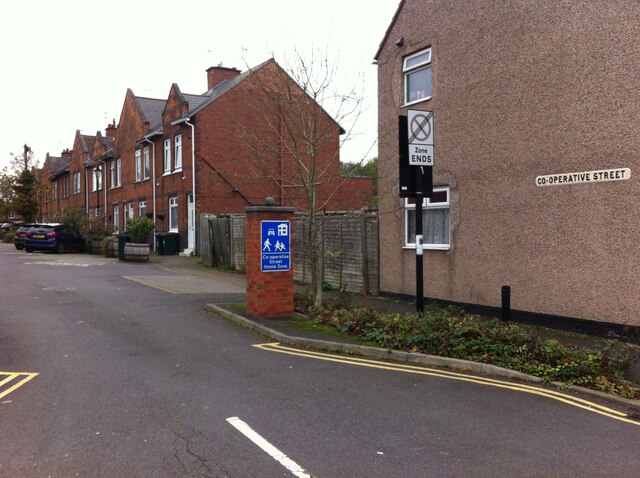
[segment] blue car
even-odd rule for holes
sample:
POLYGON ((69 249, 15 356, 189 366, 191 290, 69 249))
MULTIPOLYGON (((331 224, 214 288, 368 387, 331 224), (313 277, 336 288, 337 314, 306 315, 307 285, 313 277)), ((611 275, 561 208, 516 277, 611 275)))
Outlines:
POLYGON ((24 250, 28 253, 38 250, 51 251, 61 254, 67 250, 72 250, 84 252, 85 248, 85 238, 74 228, 70 226, 62 224, 49 224, 45 225, 38 225, 31 228, 26 234, 24 241, 24 250))

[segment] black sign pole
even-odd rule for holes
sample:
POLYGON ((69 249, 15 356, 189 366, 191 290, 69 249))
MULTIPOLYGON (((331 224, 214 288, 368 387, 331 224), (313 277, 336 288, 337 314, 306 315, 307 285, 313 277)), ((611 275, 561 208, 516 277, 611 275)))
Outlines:
POLYGON ((424 292, 423 269, 423 220, 422 205, 424 196, 423 185, 423 167, 416 167, 416 192, 415 203, 416 207, 415 222, 415 236, 416 258, 416 308, 417 312, 423 312, 424 308, 424 292))

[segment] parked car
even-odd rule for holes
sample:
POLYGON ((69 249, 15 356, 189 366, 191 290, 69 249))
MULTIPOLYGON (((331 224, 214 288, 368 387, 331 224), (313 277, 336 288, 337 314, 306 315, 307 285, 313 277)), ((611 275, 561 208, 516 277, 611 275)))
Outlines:
POLYGON ((24 248, 24 241, 28 231, 33 227, 45 225, 44 224, 30 223, 22 224, 18 229, 13 240, 16 249, 21 250, 24 248))
POLYGON ((85 248, 85 237, 72 227, 64 224, 47 224, 45 225, 38 225, 31 228, 27 232, 24 241, 24 250, 29 253, 35 250, 49 250, 60 254, 67 250, 72 250, 84 252, 85 248))

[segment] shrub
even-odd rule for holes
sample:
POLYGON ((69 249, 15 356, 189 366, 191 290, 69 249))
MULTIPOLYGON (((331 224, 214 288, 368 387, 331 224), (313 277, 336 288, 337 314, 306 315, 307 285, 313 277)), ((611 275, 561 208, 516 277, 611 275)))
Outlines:
POLYGON ((153 221, 146 217, 142 216, 134 219, 129 219, 126 223, 127 227, 126 230, 130 235, 133 243, 139 243, 143 244, 149 242, 151 233, 155 230, 155 225, 153 221))
POLYGON ((629 366, 629 350, 617 342, 607 341, 602 348, 588 348, 566 345, 554 339, 542 340, 537 334, 535 328, 467 314, 459 308, 445 308, 429 303, 423 314, 412 313, 402 314, 382 313, 372 308, 326 307, 315 308, 301 300, 295 304, 307 304, 306 313, 312 317, 315 323, 331 326, 343 333, 351 334, 376 343, 384 347, 488 363, 516 370, 542 378, 545 382, 556 381, 586 386, 629 398, 640 398, 640 387, 626 382, 624 378, 629 366))
POLYGON ((54 212, 51 217, 51 222, 60 223, 68 225, 73 227, 77 229, 84 234, 83 227, 83 223, 86 219, 87 215, 85 209, 81 208, 76 208, 72 209, 68 209, 54 212))
POLYGON ((15 236, 15 232, 11 231, 12 232, 7 232, 2 238, 2 242, 5 243, 12 243, 15 236))

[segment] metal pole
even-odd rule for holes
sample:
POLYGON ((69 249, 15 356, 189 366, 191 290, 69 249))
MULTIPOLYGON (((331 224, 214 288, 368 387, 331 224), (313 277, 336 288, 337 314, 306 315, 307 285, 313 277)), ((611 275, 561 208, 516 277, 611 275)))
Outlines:
POLYGON ((416 171, 417 175, 416 180, 416 211, 415 222, 416 230, 415 234, 416 256, 416 308, 417 312, 423 312, 424 308, 424 295, 423 272, 423 222, 422 205, 424 196, 423 191, 423 168, 419 167, 416 171))

